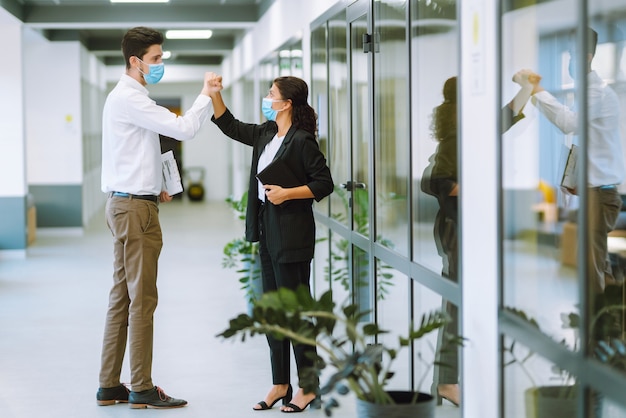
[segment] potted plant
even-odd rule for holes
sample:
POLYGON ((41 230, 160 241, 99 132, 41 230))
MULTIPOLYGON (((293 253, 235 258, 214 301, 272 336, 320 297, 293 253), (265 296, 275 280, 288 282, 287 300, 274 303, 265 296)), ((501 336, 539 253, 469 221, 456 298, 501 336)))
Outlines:
MULTIPOLYGON (((222 267, 227 268, 236 268, 236 272, 240 274, 239 280, 245 293, 246 300, 248 304, 248 312, 251 312, 254 301, 259 298, 262 292, 262 283, 260 269, 260 261, 258 251, 258 243, 254 243, 247 241, 244 236, 233 239, 225 244, 223 250, 222 267)), ((226 201, 240 220, 245 220, 245 215, 248 197, 248 193, 246 190, 238 201, 229 196, 226 201)))
MULTIPOLYGON (((352 391, 357 399, 357 415, 362 418, 381 417, 408 417, 431 418, 434 414, 435 399, 429 394, 411 391, 387 391, 386 386, 393 374, 391 366, 400 349, 407 347, 424 336, 445 326, 451 320, 446 312, 437 310, 423 315, 418 327, 411 326, 406 337, 399 337, 397 346, 392 347, 372 343, 374 338, 385 333, 377 324, 362 322, 370 313, 360 311, 357 305, 335 306, 330 290, 316 300, 305 286, 295 291, 284 288, 264 294, 255 304, 251 314, 242 314, 230 320, 228 328, 217 336, 225 338, 253 336, 257 334, 273 334, 279 338, 288 338, 295 343, 311 345, 317 348, 317 356, 314 367, 300 376, 300 384, 306 392, 317 392, 328 417, 339 404, 333 393, 344 395, 352 391), (319 378, 326 367, 330 367, 332 371, 326 382, 320 385, 319 378)), ((447 344, 462 344, 462 338, 448 335, 447 344)))

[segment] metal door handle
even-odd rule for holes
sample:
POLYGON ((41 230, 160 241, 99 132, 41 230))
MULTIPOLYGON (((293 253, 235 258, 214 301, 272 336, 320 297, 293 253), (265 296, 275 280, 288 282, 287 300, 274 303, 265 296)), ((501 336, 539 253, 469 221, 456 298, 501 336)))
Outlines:
POLYGON ((365 183, 359 182, 348 181, 345 183, 340 184, 340 187, 348 191, 352 191, 356 189, 367 189, 367 187, 365 183))

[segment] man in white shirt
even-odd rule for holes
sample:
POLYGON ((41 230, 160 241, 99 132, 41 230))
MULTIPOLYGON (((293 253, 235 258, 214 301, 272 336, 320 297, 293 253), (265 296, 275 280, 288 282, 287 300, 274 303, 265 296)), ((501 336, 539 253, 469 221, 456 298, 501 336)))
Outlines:
POLYGON ((220 81, 210 81, 210 73, 206 73, 201 93, 184 116, 178 116, 149 98, 146 84, 158 83, 163 73, 162 51, 163 35, 157 31, 144 27, 136 27, 127 32, 122 41, 122 50, 126 65, 125 73, 106 99, 103 112, 102 163, 101 190, 109 195, 106 205, 106 222, 113 235, 114 245, 114 273, 105 325, 97 401, 98 405, 110 405, 120 402, 129 402, 131 408, 172 408, 185 406, 187 401, 170 397, 153 384, 151 375, 153 343, 153 316, 158 300, 156 281, 158 259, 162 246, 162 237, 158 214, 158 201, 171 201, 172 197, 164 191, 159 134, 180 140, 187 140, 193 138, 212 110, 208 84, 220 81), (128 338, 131 382, 130 392, 120 381, 121 370, 128 338))
MULTIPOLYGON (((587 73, 588 89, 587 99, 588 103, 588 116, 586 128, 588 133, 587 161, 588 165, 588 219, 590 243, 588 276, 590 288, 597 296, 604 292, 606 285, 615 283, 608 254, 607 241, 608 233, 614 228, 621 206, 621 199, 617 187, 624 179, 625 172, 619 126, 620 109, 617 94, 590 68, 595 53, 598 36, 590 27, 587 34, 588 40, 587 73)), ((540 85, 541 77, 528 70, 521 70, 523 82, 529 82, 533 85, 532 102, 540 112, 565 134, 580 134, 578 114, 560 102, 540 85)), ((570 72, 573 73, 577 63, 573 54, 570 60, 570 72)))

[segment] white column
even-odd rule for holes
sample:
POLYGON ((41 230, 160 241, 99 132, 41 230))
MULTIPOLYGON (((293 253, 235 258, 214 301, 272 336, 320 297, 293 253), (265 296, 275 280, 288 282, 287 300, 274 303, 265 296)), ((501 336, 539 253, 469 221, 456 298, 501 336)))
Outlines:
POLYGON ((79 41, 65 41, 51 42, 34 30, 26 29, 23 32, 24 69, 24 96, 28 111, 24 114, 27 158, 27 178, 29 191, 35 198, 39 227, 73 228, 80 231, 83 225, 82 203, 83 199, 83 139, 81 95, 88 92, 82 90, 81 61, 81 47, 79 41))
POLYGON ((499 112, 497 108, 496 47, 496 12, 498 8, 495 0, 470 0, 461 2, 461 125, 461 175, 462 181, 461 230, 463 291, 462 333, 468 340, 464 352, 462 372, 463 392, 463 417, 494 418, 498 416, 499 393, 497 360, 498 356, 498 334, 497 315, 498 287, 497 264, 497 216, 498 212, 497 195, 497 119, 499 112), (484 222, 467 222, 481 218, 484 222))
POLYGON ((0 211, 0 251, 14 250, 23 251, 26 247, 26 196, 27 192, 25 162, 24 108, 22 40, 21 22, 0 7, 0 38, 11 41, 4 44, 2 65, 0 65, 0 147, 0 211))

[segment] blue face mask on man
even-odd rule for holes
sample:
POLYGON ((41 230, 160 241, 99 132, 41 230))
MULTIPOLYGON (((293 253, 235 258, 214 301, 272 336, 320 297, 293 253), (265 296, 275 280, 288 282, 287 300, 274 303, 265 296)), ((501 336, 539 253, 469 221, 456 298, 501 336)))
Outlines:
POLYGON ((275 121, 278 113, 278 111, 273 109, 272 106, 274 102, 281 102, 286 100, 275 100, 268 98, 263 98, 262 105, 262 110, 263 114, 267 119, 271 121, 275 121))
MULTIPOLYGON (((149 73, 143 73, 140 68, 139 70, 143 75, 145 81, 149 84, 155 84, 159 82, 163 76, 164 72, 164 63, 158 64, 148 64, 149 68, 149 73)), ((138 58, 140 62, 145 64, 142 60, 138 58)))

